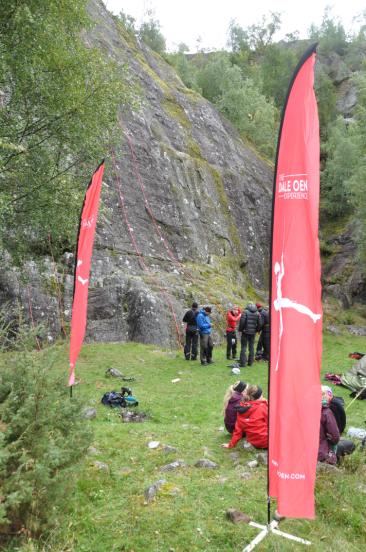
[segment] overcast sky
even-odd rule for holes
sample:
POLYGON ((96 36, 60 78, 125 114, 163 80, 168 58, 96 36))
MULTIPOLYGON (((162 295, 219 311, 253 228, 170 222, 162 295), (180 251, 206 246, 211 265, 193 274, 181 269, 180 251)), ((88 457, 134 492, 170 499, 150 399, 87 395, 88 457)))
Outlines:
POLYGON ((208 49, 219 49, 225 46, 227 41, 227 30, 230 22, 233 18, 243 27, 260 22, 263 15, 267 15, 271 12, 280 12, 282 16, 282 29, 278 39, 291 32, 298 30, 301 38, 305 38, 307 31, 312 23, 320 25, 326 6, 332 6, 332 15, 339 18, 348 32, 359 28, 354 18, 361 15, 366 9, 366 0, 305 0, 301 2, 294 0, 104 0, 105 4, 110 11, 117 14, 122 10, 135 18, 138 25, 142 22, 148 10, 153 10, 155 19, 160 21, 162 33, 166 37, 168 50, 172 50, 178 43, 185 42, 193 53, 197 48, 197 38, 201 37, 201 47, 208 49))

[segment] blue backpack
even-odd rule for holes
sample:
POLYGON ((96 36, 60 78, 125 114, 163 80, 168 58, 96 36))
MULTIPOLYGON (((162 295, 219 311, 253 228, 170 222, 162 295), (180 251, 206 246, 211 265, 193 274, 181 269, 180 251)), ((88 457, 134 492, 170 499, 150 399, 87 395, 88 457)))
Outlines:
POLYGON ((124 408, 127 407, 138 406, 138 400, 132 395, 132 391, 130 388, 122 387, 120 392, 112 391, 106 392, 103 396, 101 400, 102 404, 109 406, 113 408, 120 407, 124 408))

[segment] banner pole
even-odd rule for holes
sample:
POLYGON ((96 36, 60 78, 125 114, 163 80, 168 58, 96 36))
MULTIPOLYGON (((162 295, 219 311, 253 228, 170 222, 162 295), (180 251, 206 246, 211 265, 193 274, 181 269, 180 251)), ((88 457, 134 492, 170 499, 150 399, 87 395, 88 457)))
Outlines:
POLYGON ((351 405, 355 402, 364 391, 366 391, 366 387, 364 387, 352 400, 345 409, 345 411, 347 411, 351 405))

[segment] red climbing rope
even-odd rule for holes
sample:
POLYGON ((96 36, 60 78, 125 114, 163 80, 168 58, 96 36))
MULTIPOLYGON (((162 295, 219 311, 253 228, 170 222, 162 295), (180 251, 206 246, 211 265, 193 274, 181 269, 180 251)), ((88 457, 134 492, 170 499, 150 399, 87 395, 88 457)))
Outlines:
MULTIPOLYGON (((120 126, 122 131, 126 137, 131 154, 134 173, 143 195, 145 207, 151 219, 156 232, 164 246, 173 264, 182 271, 185 276, 193 283, 195 279, 194 275, 180 262, 174 254, 167 241, 163 235, 150 206, 143 180, 139 171, 137 157, 132 140, 120 121, 120 126)), ((221 305, 214 300, 212 295, 207 290, 206 295, 210 302, 215 305, 225 321, 226 314, 221 305)))
POLYGON ((164 297, 170 310, 175 326, 177 338, 177 343, 180 349, 183 347, 180 334, 178 323, 170 297, 166 289, 162 287, 160 283, 151 271, 146 263, 144 258, 137 244, 133 229, 130 224, 127 213, 126 205, 122 190, 122 186, 117 167, 115 153, 114 149, 111 149, 111 155, 119 199, 119 203, 122 210, 125 223, 129 233, 131 242, 134 248, 139 260, 141 268, 145 271, 154 282, 164 297))

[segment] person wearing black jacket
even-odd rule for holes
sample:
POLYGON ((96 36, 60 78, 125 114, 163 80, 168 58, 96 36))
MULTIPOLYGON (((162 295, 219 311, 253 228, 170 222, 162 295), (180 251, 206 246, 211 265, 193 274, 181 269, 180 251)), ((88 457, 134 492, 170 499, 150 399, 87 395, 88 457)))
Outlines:
POLYGON ((185 313, 183 320, 186 324, 186 340, 184 348, 184 354, 186 360, 196 360, 198 352, 198 337, 199 337, 196 319, 198 312, 198 304, 195 302, 192 303, 192 308, 185 313))
POLYGON ((261 329, 260 338, 262 343, 263 351, 261 357, 262 360, 268 361, 270 353, 270 330, 269 309, 263 307, 260 313, 261 317, 261 329))
MULTIPOLYGON (((261 330, 257 344, 256 351, 255 360, 262 360, 263 352, 263 339, 262 332, 261 330)), ((257 302, 256 305, 257 309, 261 316, 262 318, 263 307, 261 303, 257 302)))
POLYGON ((260 331, 262 323, 260 315, 255 304, 251 303, 247 305, 240 319, 239 326, 239 332, 241 332, 241 348, 239 364, 242 367, 246 366, 247 362, 246 350, 249 346, 249 352, 248 365, 252 365, 254 360, 254 346, 255 334, 260 331))

